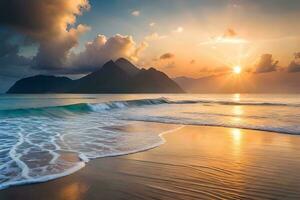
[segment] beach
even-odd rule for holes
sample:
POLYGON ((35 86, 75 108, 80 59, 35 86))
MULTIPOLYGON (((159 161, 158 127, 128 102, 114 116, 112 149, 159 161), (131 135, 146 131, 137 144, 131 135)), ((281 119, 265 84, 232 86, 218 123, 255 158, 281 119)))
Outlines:
POLYGON ((121 156, 101 158, 92 160, 81 170, 71 175, 43 183, 11 187, 0 191, 0 200, 15 199, 48 200, 113 199, 300 199, 300 137, 293 135, 233 128, 194 126, 188 125, 164 135, 165 144, 147 151, 121 156))

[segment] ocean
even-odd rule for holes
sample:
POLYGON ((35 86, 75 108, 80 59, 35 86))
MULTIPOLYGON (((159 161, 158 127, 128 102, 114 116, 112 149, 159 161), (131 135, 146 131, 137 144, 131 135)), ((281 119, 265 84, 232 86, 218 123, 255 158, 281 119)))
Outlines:
POLYGON ((247 129, 260 130, 282 134, 300 135, 300 95, 258 94, 187 94, 181 95, 159 94, 152 95, 146 94, 107 95, 73 94, 47 94, 45 95, 0 95, 0 190, 15 185, 42 182, 68 175, 77 171, 82 168, 92 159, 103 157, 123 155, 142 151, 156 147, 164 143, 162 134, 171 132, 185 125, 230 127, 247 129), (138 123, 146 123, 155 122, 174 125, 169 130, 156 128, 149 126, 134 131, 127 128, 138 123))

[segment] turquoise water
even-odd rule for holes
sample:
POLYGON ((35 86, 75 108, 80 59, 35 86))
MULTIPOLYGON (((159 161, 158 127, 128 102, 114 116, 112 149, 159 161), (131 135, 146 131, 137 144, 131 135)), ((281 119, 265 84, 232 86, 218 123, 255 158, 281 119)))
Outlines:
POLYGON ((287 134, 300 134, 300 95, 241 95, 237 94, 215 95, 167 95, 163 94, 155 95, 74 95, 64 94, 54 95, 0 95, 0 188, 5 188, 9 186, 29 183, 46 181, 70 174, 82 168, 91 159, 102 157, 128 154, 152 148, 164 142, 160 135, 164 132, 179 128, 184 124, 230 127, 270 131, 287 134), (150 126, 145 126, 143 130, 133 131, 118 127, 125 127, 139 122, 157 122, 167 124, 174 124, 170 130, 155 129, 150 126))

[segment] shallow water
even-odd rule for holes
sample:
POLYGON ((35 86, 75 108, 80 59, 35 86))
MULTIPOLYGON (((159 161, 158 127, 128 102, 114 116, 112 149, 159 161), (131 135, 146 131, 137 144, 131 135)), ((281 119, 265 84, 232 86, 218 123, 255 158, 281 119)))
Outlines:
POLYGON ((300 95, 166 95, 162 94, 158 95, 74 95, 60 94, 58 95, 0 95, 0 189, 8 186, 49 180, 73 173, 81 168, 91 159, 100 157, 120 155, 141 151, 160 145, 165 141, 158 135, 164 132, 179 128, 184 124, 218 126, 261 130, 300 135, 300 95), (125 129, 115 128, 137 123, 137 121, 156 122, 176 125, 170 126, 168 130, 150 127, 146 127, 138 131, 129 131, 125 129))

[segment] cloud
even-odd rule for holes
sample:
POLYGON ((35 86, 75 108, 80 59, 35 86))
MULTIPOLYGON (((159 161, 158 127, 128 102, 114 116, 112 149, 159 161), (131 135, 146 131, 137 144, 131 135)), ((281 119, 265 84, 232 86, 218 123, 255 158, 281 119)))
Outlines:
POLYGON ((16 40, 17 35, 14 34, 8 31, 1 31, 0 34, 0 65, 3 70, 4 67, 11 66, 22 66, 31 64, 32 59, 19 55, 20 47, 25 41, 21 40, 22 41, 13 41, 16 40))
POLYGON ((287 68, 287 71, 291 73, 296 72, 300 72, 300 52, 296 52, 295 54, 294 52, 294 59, 289 65, 287 68))
POLYGON ((0 57, 3 57, 12 54, 16 54, 19 50, 19 46, 15 44, 10 43, 10 41, 12 38, 11 34, 10 32, 6 32, 2 31, 4 32, 0 32, 0 57))
POLYGON ((287 69, 287 71, 291 73, 294 72, 300 72, 300 63, 295 61, 296 60, 292 61, 289 65, 287 69))
POLYGON ((142 44, 137 45, 131 36, 125 36, 118 34, 114 36, 109 38, 103 35, 98 35, 92 42, 87 42, 83 51, 77 54, 73 53, 70 57, 69 64, 69 69, 68 73, 80 73, 78 72, 84 73, 93 71, 102 66, 106 62, 110 60, 114 60, 122 57, 127 58, 133 61, 138 61, 140 53, 149 45, 145 42, 140 43, 142 44))
POLYGON ((201 67, 198 72, 203 73, 216 74, 220 74, 227 73, 232 71, 232 68, 227 66, 220 66, 216 67, 201 67))
POLYGON ((169 62, 171 63, 167 63, 164 67, 164 68, 169 69, 176 68, 176 63, 174 62, 169 62))
POLYGON ((184 28, 180 26, 178 27, 174 30, 172 31, 175 33, 182 33, 184 30, 184 28))
POLYGON ((300 52, 297 52, 295 53, 294 54, 295 59, 300 59, 300 52))
POLYGON ((273 58, 272 54, 263 54, 255 65, 255 73, 266 73, 274 71, 276 71, 278 67, 277 65, 279 61, 274 61, 273 58))
POLYGON ((191 63, 192 65, 196 63, 196 61, 194 59, 190 61, 190 65, 191 63))
POLYGON ((135 10, 131 12, 131 15, 136 17, 140 16, 140 11, 139 10, 135 10))
POLYGON ((0 58, 0 66, 3 67, 12 66, 10 65, 17 66, 27 66, 31 64, 32 63, 32 59, 30 58, 25 57, 17 54, 15 53, 11 54, 9 54, 5 56, 1 57, 0 58))
POLYGON ((55 70, 60 69, 65 67, 71 49, 78 44, 78 39, 81 34, 85 32, 88 28, 84 26, 79 25, 76 29, 71 29, 68 31, 68 35, 65 37, 43 41, 40 44, 39 50, 35 58, 34 59, 34 68, 39 69, 51 70, 55 70))
MULTIPOLYGON (((2 42, 0 46, 5 44, 0 50, 0 63, 4 63, 10 60, 14 61, 11 65, 29 64, 33 69, 40 70, 45 70, 46 73, 63 73, 67 74, 80 73, 87 73, 92 71, 101 66, 107 61, 111 59, 116 59, 120 57, 124 57, 134 61, 138 60, 141 52, 149 45, 145 42, 141 42, 140 44, 136 44, 131 36, 123 36, 118 34, 112 37, 108 38, 102 35, 97 36, 93 41, 86 43, 85 47, 82 52, 78 53, 71 52, 73 48, 78 45, 79 37, 90 29, 88 26, 81 24, 76 24, 77 17, 90 8, 89 1, 85 0, 28 0, 24 1, 16 0, 2 0, 0 3, 0 26, 4 26, 5 28, 12 29, 38 45, 38 50, 36 55, 31 59, 18 55, 19 50, 19 46, 11 45, 2 42), (6 52, 12 52, 1 60, 1 54, 9 54, 6 52)), ((133 11, 133 15, 139 15, 140 11, 133 11)))
POLYGON ((150 28, 151 27, 153 27, 157 24, 154 22, 153 22, 149 23, 150 28))
POLYGON ((87 26, 80 24, 75 26, 77 16, 82 14, 83 10, 88 10, 90 6, 88 0, 28 0, 24 1, 16 0, 1 0, 0 5, 0 25, 12 28, 22 34, 39 44, 38 52, 34 60, 34 67, 38 69, 46 69, 50 70, 60 68, 63 66, 72 48, 78 44, 78 39, 80 35, 89 29, 87 26))
POLYGON ((233 29, 232 28, 228 28, 223 35, 223 37, 228 38, 236 37, 237 35, 236 31, 233 29))
POLYGON ((162 60, 171 59, 175 57, 175 55, 171 53, 166 53, 160 56, 160 60, 162 60))
POLYGON ((245 44, 250 42, 245 39, 241 38, 240 38, 235 30, 231 28, 228 28, 223 34, 223 35, 211 37, 208 41, 204 41, 199 44, 200 45, 208 45, 225 44, 245 44))
POLYGON ((145 37, 145 40, 148 41, 154 41, 164 39, 168 37, 167 35, 160 35, 156 32, 153 33, 145 37))

